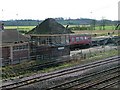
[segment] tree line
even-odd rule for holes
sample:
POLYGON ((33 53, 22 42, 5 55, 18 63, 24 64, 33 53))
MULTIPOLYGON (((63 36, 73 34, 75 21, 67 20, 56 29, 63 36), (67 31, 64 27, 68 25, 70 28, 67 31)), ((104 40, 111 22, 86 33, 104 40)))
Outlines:
MULTIPOLYGON (((89 19, 85 18, 76 19, 72 19, 68 18, 70 19, 59 18, 55 18, 55 20, 59 23, 63 25, 91 25, 92 27, 99 26, 103 26, 103 28, 108 25, 110 26, 111 25, 117 25, 117 22, 119 21, 104 20, 106 19, 102 20, 89 19)), ((43 20, 35 20, 27 19, 29 20, 24 19, 26 20, 11 20, 3 21, 5 26, 35 26, 41 23, 43 20)))

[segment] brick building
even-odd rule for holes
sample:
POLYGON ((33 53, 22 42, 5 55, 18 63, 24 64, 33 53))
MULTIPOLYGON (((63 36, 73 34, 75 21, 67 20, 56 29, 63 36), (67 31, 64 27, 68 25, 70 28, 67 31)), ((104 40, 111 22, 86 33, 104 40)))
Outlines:
POLYGON ((4 66, 10 64, 16 64, 26 60, 29 60, 30 55, 29 48, 29 39, 24 36, 21 34, 16 30, 2 30, 4 29, 0 30, 0 31, 2 34, 2 43, 0 45, 0 49, 2 52, 2 57, 1 55, 2 62, 2 66, 4 66))
POLYGON ((49 59, 63 56, 68 55, 70 54, 69 43, 69 36, 66 34, 52 34, 54 35, 46 34, 32 34, 30 35, 31 39, 31 41, 30 50, 31 48, 30 52, 30 56, 34 59, 49 59))
POLYGON ((49 18, 51 19, 46 19, 45 21, 29 32, 27 33, 29 34, 25 35, 29 37, 29 39, 23 35, 21 34, 16 30, 4 30, 3 24, 2 23, 0 28, 1 28, 0 32, 2 33, 2 43, 0 45, 0 49, 2 52, 2 56, 0 57, 2 60, 2 65, 4 66, 10 64, 16 64, 24 61, 33 59, 33 60, 50 59, 67 55, 71 54, 70 53, 70 49, 68 43, 69 45, 69 37, 68 33, 70 33, 70 31, 65 28, 65 27, 58 23, 53 19, 49 18))
POLYGON ((72 33, 72 32, 59 23, 54 19, 53 18, 49 18, 45 20, 38 25, 30 31, 29 30, 28 35, 30 35, 31 39, 30 52, 30 56, 34 59, 49 59, 57 57, 66 56, 64 55, 69 55, 70 53, 69 44, 68 46, 69 42, 69 34, 72 33))

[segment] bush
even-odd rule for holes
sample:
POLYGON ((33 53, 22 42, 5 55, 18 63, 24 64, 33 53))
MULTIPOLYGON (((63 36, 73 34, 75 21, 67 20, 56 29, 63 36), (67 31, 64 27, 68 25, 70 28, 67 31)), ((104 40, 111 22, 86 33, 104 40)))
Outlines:
POLYGON ((90 27, 87 27, 83 26, 85 27, 81 26, 83 27, 77 26, 73 26, 75 27, 69 27, 70 30, 90 30, 90 27))

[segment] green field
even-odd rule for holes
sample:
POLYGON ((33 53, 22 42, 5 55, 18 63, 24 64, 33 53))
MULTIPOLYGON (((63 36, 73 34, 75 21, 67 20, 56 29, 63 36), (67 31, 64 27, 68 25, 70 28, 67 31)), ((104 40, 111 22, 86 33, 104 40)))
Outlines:
MULTIPOLYGON (((5 26, 5 29, 16 29, 21 30, 28 31, 34 28, 36 26, 5 26)), ((105 26, 105 30, 114 30, 115 28, 115 26, 105 26)), ((88 27, 90 26, 80 25, 71 25, 68 27, 88 27)), ((96 26, 95 29, 96 30, 100 30, 103 29, 99 26, 96 26)), ((66 25, 63 26, 66 27, 66 25)), ((78 30, 77 29, 77 31, 78 31, 78 30)))
MULTIPOLYGON (((73 30, 94 30, 94 27, 89 25, 70 25, 69 28, 71 28, 73 30)), ((114 30, 116 26, 112 25, 110 26, 104 26, 104 29, 103 28, 102 26, 95 26, 95 30, 110 30, 114 30)), ((65 27, 66 27, 66 26, 65 25, 65 27)))
POLYGON ((15 29, 19 30, 28 31, 32 30, 35 26, 5 26, 5 29, 15 29))
MULTIPOLYGON (((115 28, 115 26, 105 26, 105 30, 114 30, 115 28)), ((101 29, 100 26, 96 26, 95 29, 96 30, 100 30, 101 29)))
MULTIPOLYGON (((99 27, 101 26, 97 26, 96 25, 95 30, 91 29, 79 30, 79 28, 75 30, 71 30, 74 32, 78 34, 91 33, 89 34, 93 33, 91 34, 97 34, 97 36, 102 36, 107 35, 108 32, 111 33, 115 30, 115 26, 105 26, 105 30, 101 30, 103 29, 99 27)), ((20 31, 20 32, 24 34, 25 33, 31 30, 35 27, 37 26, 5 26, 5 29, 16 29, 20 31)), ((81 25, 70 25, 69 28, 74 27, 72 28, 77 27, 89 27, 91 26, 81 25)), ((116 36, 118 34, 118 30, 116 30, 115 33, 116 36)), ((66 25, 63 26, 66 27, 66 25)))

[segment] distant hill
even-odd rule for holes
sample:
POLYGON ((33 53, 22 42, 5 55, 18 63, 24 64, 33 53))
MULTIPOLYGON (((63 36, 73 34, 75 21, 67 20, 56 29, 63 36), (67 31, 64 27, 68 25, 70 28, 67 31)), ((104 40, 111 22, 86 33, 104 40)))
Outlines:
POLYGON ((16 25, 21 26, 34 26, 39 25, 37 24, 42 22, 42 20, 9 20, 7 21, 3 21, 4 23, 4 25, 9 26, 18 26, 16 25))
MULTIPOLYGON (((78 19, 69 19, 59 18, 55 18, 56 21, 63 25, 69 25, 67 24, 72 25, 90 25, 93 21, 93 19, 82 18, 78 19)), ((41 23, 43 20, 34 20, 28 19, 30 20, 13 20, 3 21, 6 26, 18 26, 16 25, 21 26, 35 26, 41 23)), ((106 25, 116 25, 117 23, 117 21, 105 20, 104 21, 106 25)), ((101 25, 103 22, 103 20, 94 20, 96 25, 101 25)))

